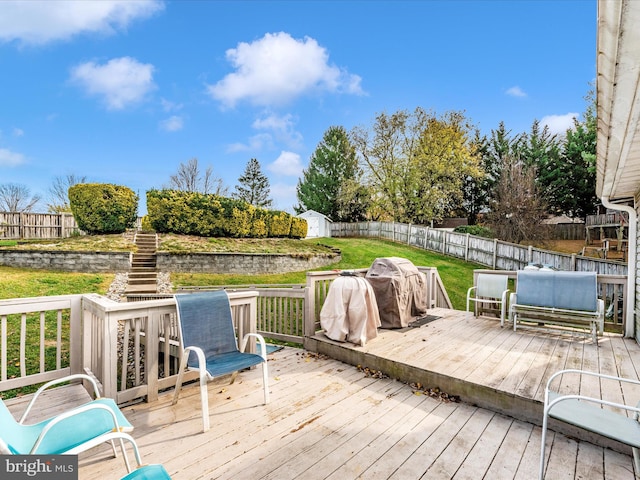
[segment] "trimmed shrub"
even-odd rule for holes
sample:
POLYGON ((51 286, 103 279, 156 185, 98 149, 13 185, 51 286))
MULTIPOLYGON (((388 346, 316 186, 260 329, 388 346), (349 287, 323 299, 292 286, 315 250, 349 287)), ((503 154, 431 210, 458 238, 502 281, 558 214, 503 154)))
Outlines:
POLYGON ((268 225, 269 229, 269 237, 288 237, 291 231, 292 216, 286 212, 278 211, 269 211, 269 221, 268 225))
POLYGON ((154 230, 149 219, 148 215, 146 215, 142 217, 141 222, 141 227, 142 231, 147 232, 153 232, 154 230))
POLYGON ((306 221, 300 225, 289 213, 281 211, 271 211, 256 207, 241 200, 209 194, 171 190, 149 190, 147 194, 147 206, 149 222, 154 230, 160 233, 172 233, 194 235, 208 237, 234 237, 239 238, 290 237, 301 238, 306 236, 306 221))
POLYGON ((306 219, 301 218, 297 217, 292 217, 292 220, 290 236, 298 239, 305 238, 307 234, 308 226, 306 219))
POLYGON ((268 222, 269 218, 268 211, 264 209, 260 208, 256 208, 253 217, 250 234, 251 238, 264 238, 268 236, 268 222))
POLYGON ((71 210, 80 229, 90 234, 98 234, 121 233, 135 226, 137 215, 138 196, 132 190, 127 187, 110 184, 77 184, 70 187, 68 192, 71 210))
POLYGON ((173 233, 203 236, 224 236, 224 223, 223 210, 220 197, 213 195, 206 195, 195 192, 188 192, 173 190, 149 190, 147 194, 147 209, 150 222, 153 228, 160 233, 173 233))

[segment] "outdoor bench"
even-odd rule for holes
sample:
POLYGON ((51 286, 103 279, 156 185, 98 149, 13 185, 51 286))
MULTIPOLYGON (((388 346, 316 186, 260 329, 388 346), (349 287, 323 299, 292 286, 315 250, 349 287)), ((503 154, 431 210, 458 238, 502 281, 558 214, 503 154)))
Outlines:
POLYGON ((597 335, 603 333, 604 325, 604 300, 598 299, 597 290, 597 276, 596 272, 534 271, 525 270, 517 272, 516 292, 510 295, 509 320, 513 322, 514 332, 519 324, 534 327, 567 327, 577 330, 587 330, 596 345, 598 341, 597 335))

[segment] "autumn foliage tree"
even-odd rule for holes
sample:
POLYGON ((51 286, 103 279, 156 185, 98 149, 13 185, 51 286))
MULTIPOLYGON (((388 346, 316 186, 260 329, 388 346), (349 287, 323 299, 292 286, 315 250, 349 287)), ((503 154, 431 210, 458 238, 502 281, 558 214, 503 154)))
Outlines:
POLYGON ((425 224, 433 220, 440 220, 463 202, 463 184, 465 177, 480 177, 479 159, 470 135, 470 126, 461 112, 449 112, 439 117, 418 107, 412 112, 402 110, 390 115, 385 113, 379 114, 370 130, 360 127, 355 128, 352 134, 365 173, 364 180, 372 193, 371 217, 402 222, 425 224))

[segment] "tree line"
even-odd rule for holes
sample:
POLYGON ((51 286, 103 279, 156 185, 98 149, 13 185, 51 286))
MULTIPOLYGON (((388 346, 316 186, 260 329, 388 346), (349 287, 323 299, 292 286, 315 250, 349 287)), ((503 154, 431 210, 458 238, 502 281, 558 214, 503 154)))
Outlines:
MULTIPOLYGON (((484 224, 496 236, 508 241, 535 240, 545 236, 539 222, 551 215, 564 215, 581 218, 596 212, 599 202, 595 194, 596 160, 596 114, 594 93, 592 89, 586 96, 587 106, 581 119, 574 118, 572 127, 561 135, 553 134, 536 119, 528 132, 513 134, 502 122, 487 135, 483 135, 462 112, 452 111, 440 115, 422 108, 378 114, 369 127, 357 126, 348 132, 343 126, 332 126, 327 129, 298 181, 296 214, 312 209, 336 221, 393 221, 418 224, 429 224, 450 216, 467 218, 470 225, 484 224)), ((196 157, 180 164, 164 188, 225 196, 230 192, 210 166, 203 168, 196 157)), ((248 162, 231 196, 259 208, 271 208, 270 186, 258 160, 252 157, 248 162)), ((0 208, 9 211, 31 211, 42 199, 22 184, 0 184, 0 208)), ((71 174, 55 178, 49 190, 48 211, 52 213, 70 212, 68 189, 79 183, 87 183, 87 177, 71 174)))
MULTIPOLYGON (((193 158, 179 164, 176 172, 170 176, 169 181, 163 188, 187 192, 208 194, 210 193, 222 196, 228 195, 229 189, 220 178, 215 175, 211 166, 203 169, 197 158, 193 158)), ((231 196, 256 207, 269 208, 272 204, 269 181, 262 171, 257 159, 250 159, 231 196)), ((0 211, 19 212, 31 212, 42 202, 42 196, 32 193, 27 185, 12 183, 0 184, 0 211)), ((48 213, 60 213, 71 212, 68 189, 79 184, 88 183, 87 177, 74 174, 68 174, 61 176, 56 176, 49 188, 46 203, 48 213)))
POLYGON ((545 233, 540 222, 551 215, 566 215, 572 218, 583 218, 596 212, 599 202, 595 194, 596 146, 596 122, 594 97, 591 91, 587 96, 587 108, 581 119, 574 118, 572 127, 562 134, 551 134, 548 127, 535 120, 527 133, 513 134, 502 121, 489 135, 482 135, 460 111, 438 115, 420 108, 378 114, 370 127, 357 127, 348 132, 342 126, 332 126, 325 132, 297 186, 297 214, 312 209, 336 221, 393 221, 426 225, 447 217, 466 217, 471 225, 481 224, 489 228, 496 237, 513 242, 544 239, 545 233))

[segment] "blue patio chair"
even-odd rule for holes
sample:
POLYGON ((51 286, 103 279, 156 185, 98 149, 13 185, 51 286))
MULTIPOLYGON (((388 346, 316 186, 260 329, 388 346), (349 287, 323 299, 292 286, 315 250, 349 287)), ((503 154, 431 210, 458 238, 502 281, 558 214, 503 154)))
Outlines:
POLYGON ((177 403, 186 366, 199 371, 202 414, 203 418, 203 432, 210 429, 208 401, 207 382, 217 377, 228 374, 234 374, 231 381, 233 383, 236 372, 262 363, 264 391, 264 404, 268 403, 269 398, 266 347, 263 337, 259 334, 249 333, 244 336, 239 350, 236 338, 228 295, 225 290, 175 295, 183 350, 172 404, 177 403), (256 338, 260 346, 260 354, 244 353, 249 337, 256 338))
MULTIPOLYGON (((552 384, 560 375, 584 375, 596 377, 601 381, 601 388, 605 389, 604 382, 608 381, 612 387, 620 389, 622 383, 640 386, 640 381, 576 369, 567 369, 555 372, 548 380, 545 391, 541 445, 539 473, 539 480, 544 479, 545 465, 546 436, 548 425, 548 419, 551 418, 617 441, 632 448, 636 478, 640 469, 640 403, 635 407, 575 393, 562 394, 551 389, 552 384), (606 407, 612 407, 621 410, 615 411, 606 407), (627 417, 627 413, 634 414, 627 417)), ((579 386, 580 382, 574 384, 579 386)))
POLYGON ((0 398, 0 454, 77 454, 106 442, 110 443, 116 456, 114 440, 120 442, 127 470, 131 472, 123 441, 132 438, 127 434, 134 429, 111 398, 99 398, 99 391, 96 383, 89 375, 75 374, 46 383, 35 393, 20 420, 16 421, 4 402, 0 398), (78 407, 70 409, 60 414, 34 424, 26 424, 26 419, 36 401, 47 388, 60 383, 79 379, 86 380, 92 384, 96 399, 78 407))
POLYGON ((508 288, 508 276, 499 274, 478 274, 477 279, 477 285, 469 288, 467 294, 466 311, 470 313, 470 302, 474 302, 474 315, 477 310, 479 304, 500 308, 500 315, 501 327, 504 326, 504 322, 506 315, 506 311, 508 288))

